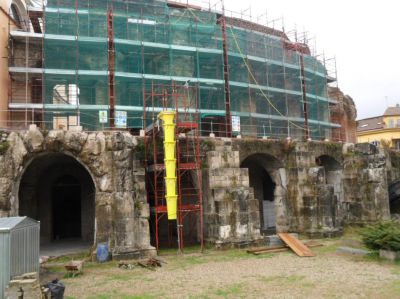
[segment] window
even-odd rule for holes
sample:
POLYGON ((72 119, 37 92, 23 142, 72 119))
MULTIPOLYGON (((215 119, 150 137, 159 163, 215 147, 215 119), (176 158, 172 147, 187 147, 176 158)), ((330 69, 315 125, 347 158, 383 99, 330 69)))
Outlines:
MULTIPOLYGON (((79 104, 79 89, 76 84, 58 84, 53 89, 53 104, 68 105, 73 105, 73 109, 79 104)), ((53 129, 68 129, 74 126, 79 126, 80 121, 79 116, 75 115, 66 115, 59 112, 54 112, 53 121, 53 129)))
POLYGON ((394 128, 394 120, 392 119, 390 119, 388 125, 389 128, 394 128))
POLYGON ((12 3, 11 6, 11 15, 14 20, 17 24, 19 26, 21 26, 21 19, 20 14, 19 12, 16 4, 12 3))
POLYGON ((53 103, 56 104, 62 104, 79 105, 79 89, 76 84, 66 84, 64 85, 56 85, 53 89, 53 103))

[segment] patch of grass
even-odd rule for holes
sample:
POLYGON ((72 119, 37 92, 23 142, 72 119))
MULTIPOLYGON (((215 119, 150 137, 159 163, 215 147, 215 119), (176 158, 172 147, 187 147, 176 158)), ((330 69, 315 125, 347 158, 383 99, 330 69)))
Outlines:
MULTIPOLYGON (((158 254, 160 256, 179 255, 178 250, 177 248, 165 248, 163 249, 159 249, 158 254)), ((192 246, 185 246, 184 250, 184 254, 197 253, 201 253, 201 248, 199 245, 196 245, 192 246)), ((208 250, 210 248, 205 248, 205 250, 208 250)))
POLYGON ((315 286, 315 284, 306 280, 306 276, 300 275, 294 275, 288 276, 277 275, 273 276, 260 277, 261 282, 268 284, 275 284, 281 286, 285 285, 289 287, 292 286, 296 286, 304 288, 310 288, 315 286))
POLYGON ((111 295, 109 294, 99 294, 92 296, 88 297, 88 299, 110 299, 111 297, 111 295))
POLYGON ((128 296, 128 295, 120 297, 123 299, 153 299, 158 297, 152 295, 144 294, 145 295, 140 295, 128 296))
POLYGON ((46 269, 50 272, 55 273, 61 273, 66 271, 64 266, 62 265, 46 265, 46 269))
POLYGON ((65 279, 73 279, 78 278, 84 273, 67 273, 62 277, 65 279))
POLYGON ((397 296, 394 297, 400 297, 400 281, 396 281, 392 282, 392 283, 390 287, 391 291, 397 296))
POLYGON ((243 288, 243 284, 234 284, 226 288, 221 289, 217 289, 214 293, 216 295, 225 298, 234 298, 243 297, 244 299, 243 288), (242 294, 242 296, 239 295, 242 294))
POLYGON ((106 269, 113 268, 117 267, 118 263, 117 261, 112 261, 108 262, 102 263, 93 262, 89 262, 85 263, 84 268, 93 269, 106 269))
POLYGON ((260 280, 263 282, 267 283, 272 282, 278 280, 284 279, 284 277, 282 276, 278 276, 274 275, 272 276, 260 277, 260 280))
POLYGON ((65 263, 69 262, 73 260, 84 260, 89 257, 89 255, 87 251, 83 252, 82 252, 75 254, 62 256, 54 258, 52 258, 48 261, 51 263, 65 263))
POLYGON ((109 275, 108 280, 115 281, 129 281, 135 278, 130 275, 122 274, 115 274, 110 276, 109 275))
POLYGON ((286 277, 286 281, 289 283, 296 283, 305 279, 305 276, 301 275, 293 275, 286 277))
POLYGON ((319 254, 331 253, 336 252, 336 251, 339 246, 339 244, 338 243, 334 243, 332 244, 326 244, 323 246, 312 248, 311 250, 316 253, 319 254))
POLYGON ((183 269, 187 269, 193 266, 207 263, 208 261, 206 257, 207 256, 197 255, 199 256, 191 255, 186 255, 181 256, 178 256, 169 262, 169 266, 170 265, 174 268, 183 269))

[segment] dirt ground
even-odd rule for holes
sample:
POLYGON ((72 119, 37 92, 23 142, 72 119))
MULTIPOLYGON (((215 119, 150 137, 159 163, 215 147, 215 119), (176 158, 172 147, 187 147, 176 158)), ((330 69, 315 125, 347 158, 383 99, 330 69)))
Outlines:
POLYGON ((140 267, 131 270, 119 269, 116 262, 103 264, 87 263, 83 275, 73 278, 63 278, 62 265, 68 258, 48 266, 48 270, 60 278, 66 286, 66 298, 121 298, 125 299, 142 298, 400 298, 400 263, 393 263, 381 260, 375 254, 362 257, 336 253, 337 246, 352 245, 360 247, 357 241, 342 238, 323 242, 325 246, 312 249, 316 256, 312 258, 301 258, 290 252, 253 256, 240 249, 221 251, 208 250, 204 253, 189 253, 179 256, 170 251, 162 252, 160 258, 167 263, 154 272, 140 267))

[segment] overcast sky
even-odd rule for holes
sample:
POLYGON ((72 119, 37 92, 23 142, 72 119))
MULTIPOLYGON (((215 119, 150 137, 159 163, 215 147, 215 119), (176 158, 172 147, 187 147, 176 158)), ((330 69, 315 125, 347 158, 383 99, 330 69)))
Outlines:
POLYGON ((400 40, 399 36, 400 26, 400 2, 393 0, 333 0, 329 1, 323 0, 274 0, 270 1, 250 0, 225 0, 226 9, 237 11, 244 10, 251 7, 252 15, 254 19, 267 11, 269 21, 283 16, 286 31, 293 29, 296 24, 297 31, 307 31, 309 37, 316 37, 316 45, 318 54, 325 52, 325 56, 336 56, 339 88, 346 94, 350 95, 355 101, 358 112, 358 119, 380 115, 384 112, 386 106, 400 103, 400 40))

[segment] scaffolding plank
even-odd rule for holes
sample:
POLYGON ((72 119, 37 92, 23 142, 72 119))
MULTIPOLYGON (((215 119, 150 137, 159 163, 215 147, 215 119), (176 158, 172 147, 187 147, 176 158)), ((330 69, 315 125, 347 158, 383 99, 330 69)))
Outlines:
POLYGON ((288 233, 278 233, 279 238, 293 250, 298 256, 303 257, 311 257, 315 256, 308 247, 288 233))

